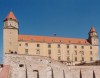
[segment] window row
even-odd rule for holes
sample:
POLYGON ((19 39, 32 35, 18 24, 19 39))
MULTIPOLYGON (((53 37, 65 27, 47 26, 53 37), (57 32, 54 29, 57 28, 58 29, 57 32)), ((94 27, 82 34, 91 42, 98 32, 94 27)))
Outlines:
MULTIPOLYGON (((51 44, 48 44, 48 48, 51 48, 52 47, 51 44)), ((59 44, 56 46, 59 48, 62 46, 59 44)), ((25 43, 25 46, 28 47, 28 43, 25 43)), ((70 48, 70 45, 66 45, 67 48, 70 48)), ((81 49, 84 49, 85 46, 81 46, 81 49)), ((74 48, 77 49, 77 46, 75 44, 74 48)), ((40 47, 40 44, 37 44, 37 47, 40 47)), ((92 46, 90 46, 90 49, 92 49, 92 46)), ((21 44, 18 45, 21 46, 21 44)))
MULTIPOLYGON (((51 55, 52 50, 50 48, 48 51, 48 55, 51 55)), ((74 55, 78 55, 78 51, 75 51, 71 54, 74 55)), ((36 52, 36 54, 40 54, 40 49, 37 49, 36 52)), ((68 50, 67 49, 66 55, 70 55, 70 51, 68 50)), ((84 51, 80 51, 79 54, 84 55, 84 51)), ((61 50, 58 50, 58 55, 61 55, 61 50)), ((28 49, 25 49, 25 53, 28 54, 28 49)), ((93 52, 91 50, 89 54, 92 55, 93 55, 93 52)))
MULTIPOLYGON (((78 58, 76 57, 75 56, 73 60, 71 60, 69 56, 67 57, 67 61, 78 61, 78 58)), ((58 56, 58 60, 60 61, 61 60, 61 56, 58 56)), ((80 61, 85 61, 83 56, 80 61)), ((93 57, 90 57, 90 61, 93 61, 93 57)))

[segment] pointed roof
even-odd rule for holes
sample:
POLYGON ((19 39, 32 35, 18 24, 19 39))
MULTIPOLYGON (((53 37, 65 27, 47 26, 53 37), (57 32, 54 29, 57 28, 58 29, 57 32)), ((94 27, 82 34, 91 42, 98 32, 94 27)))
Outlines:
POLYGON ((10 19, 12 19, 17 20, 13 12, 11 10, 10 12, 5 19, 5 20, 10 19))
POLYGON ((90 30, 90 32, 96 32, 95 28, 93 26, 90 30))

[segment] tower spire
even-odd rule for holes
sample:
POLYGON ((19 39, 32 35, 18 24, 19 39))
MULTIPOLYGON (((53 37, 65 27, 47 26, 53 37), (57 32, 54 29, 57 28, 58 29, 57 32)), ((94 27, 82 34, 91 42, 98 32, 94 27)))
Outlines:
POLYGON ((10 19, 17 20, 13 12, 11 10, 10 12, 7 16, 4 21, 10 19))
POLYGON ((91 27, 90 32, 96 32, 95 28, 93 27, 91 27))
POLYGON ((98 45, 98 36, 96 31, 94 27, 91 27, 91 28, 88 34, 89 34, 89 36, 88 41, 93 45, 98 45))

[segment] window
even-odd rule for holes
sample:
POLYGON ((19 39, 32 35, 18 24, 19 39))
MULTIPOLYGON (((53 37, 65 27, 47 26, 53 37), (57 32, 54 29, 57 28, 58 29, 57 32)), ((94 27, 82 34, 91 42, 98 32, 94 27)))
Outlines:
POLYGON ((93 59, 94 58, 90 57, 90 61, 93 61, 93 59))
POLYGON ((40 47, 40 44, 37 44, 37 47, 40 47))
POLYGON ((25 49, 25 54, 28 54, 28 49, 25 49))
POLYGON ((82 61, 84 61, 84 57, 82 57, 82 61))
POLYGON ((84 55, 84 51, 80 51, 81 55, 84 55))
POLYGON ((60 44, 58 44, 58 48, 60 48, 60 44))
POLYGON ((67 61, 70 61, 69 55, 67 58, 67 61))
POLYGON ((36 54, 40 54, 40 50, 38 49, 37 48, 36 54))
POLYGON ((84 46, 81 46, 82 49, 84 49, 84 46))
POLYGON ((77 51, 75 51, 75 55, 77 55, 77 51))
POLYGON ((75 57, 75 61, 77 61, 77 57, 75 57))
POLYGON ((51 55, 51 50, 48 50, 48 54, 51 55))
POLYGON ((69 45, 67 45, 67 48, 69 48, 69 45))
POLYGON ((90 49, 92 49, 92 46, 90 46, 90 49))
POLYGON ((48 44, 48 48, 51 48, 51 44, 48 44))
POLYGON ((61 56, 58 56, 58 60, 61 60, 61 56))
POLYGON ((58 52, 59 56, 61 53, 61 51, 59 49, 58 52))
POLYGON ((71 54, 69 52, 69 51, 67 51, 67 55, 71 54))
POLYGON ((92 51, 90 51, 90 55, 92 55, 92 51))
POLYGON ((77 46, 73 46, 76 48, 77 48, 77 46))
POLYGON ((26 48, 28 45, 28 43, 25 43, 26 48))
POLYGON ((84 51, 82 51, 82 55, 84 55, 84 51))
POLYGON ((18 45, 21 46, 21 44, 18 45))

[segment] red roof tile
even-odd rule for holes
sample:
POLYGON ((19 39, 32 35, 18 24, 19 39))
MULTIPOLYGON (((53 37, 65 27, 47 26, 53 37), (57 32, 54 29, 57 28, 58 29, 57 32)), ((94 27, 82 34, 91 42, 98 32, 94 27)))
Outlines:
POLYGON ((18 20, 15 18, 17 17, 15 17, 13 12, 11 11, 7 16, 5 20, 10 19, 18 20))
POLYGON ((41 42, 54 43, 59 43, 72 44, 84 44, 85 45, 90 43, 85 39, 69 38, 56 37, 44 36, 38 36, 24 35, 19 35, 18 40, 21 41, 30 41, 41 42))

